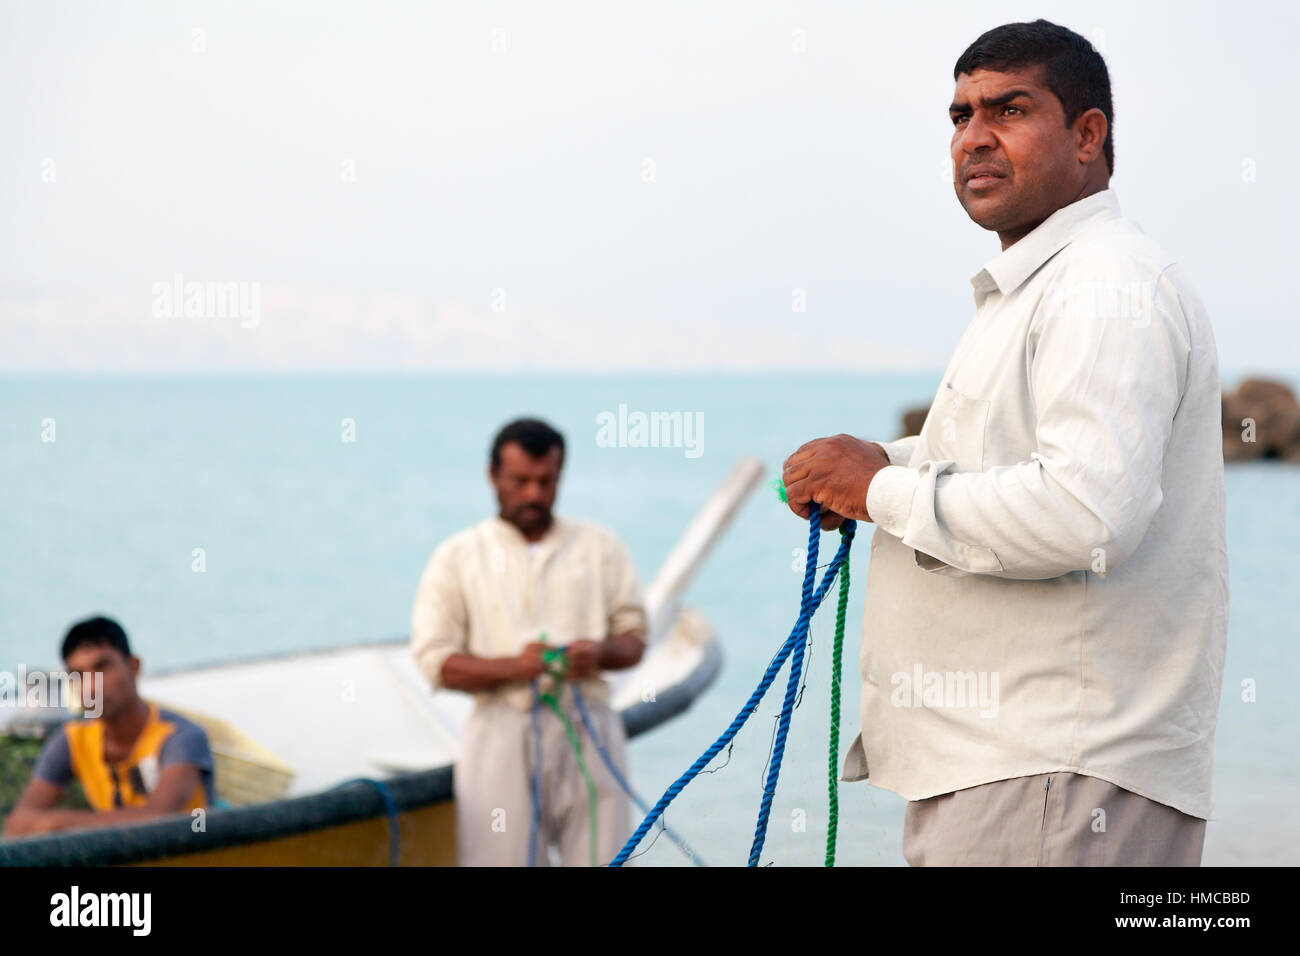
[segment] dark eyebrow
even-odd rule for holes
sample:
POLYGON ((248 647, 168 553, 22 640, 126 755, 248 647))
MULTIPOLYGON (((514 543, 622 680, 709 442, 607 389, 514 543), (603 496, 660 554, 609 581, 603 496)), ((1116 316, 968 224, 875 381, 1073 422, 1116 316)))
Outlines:
MULTIPOLYGON (((1005 105, 1018 98, 1022 97, 1033 100, 1032 93, 1026 89, 1017 88, 993 97, 982 100, 981 105, 985 107, 995 107, 1005 105)), ((971 108, 970 103, 960 102, 953 102, 949 108, 949 113, 969 113, 971 108)))

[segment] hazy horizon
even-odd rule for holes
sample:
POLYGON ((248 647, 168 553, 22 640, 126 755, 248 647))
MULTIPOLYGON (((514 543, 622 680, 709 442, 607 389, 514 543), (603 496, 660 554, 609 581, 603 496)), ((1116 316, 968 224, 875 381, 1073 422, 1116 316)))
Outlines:
POLYGON ((286 3, 232 9, 205 3, 150 3, 114 8, 82 2, 51 6, 6 5, 0 13, 0 108, 9 147, 0 156, 0 196, 10 216, 0 247, 0 372, 601 371, 942 370, 974 311, 969 278, 999 252, 996 237, 969 221, 946 180, 952 64, 967 44, 995 24, 1043 15, 1089 36, 1108 60, 1115 97, 1115 190, 1123 210, 1184 263, 1213 320, 1222 368, 1290 375, 1300 351, 1290 270, 1298 192, 1283 175, 1300 134, 1280 116, 1300 11, 1277 3, 1228 19, 1210 4, 998 4, 804 9, 794 3, 535 6, 495 3, 451 7, 286 3), (256 298, 256 319, 212 300, 194 316, 158 290, 193 282, 256 298))

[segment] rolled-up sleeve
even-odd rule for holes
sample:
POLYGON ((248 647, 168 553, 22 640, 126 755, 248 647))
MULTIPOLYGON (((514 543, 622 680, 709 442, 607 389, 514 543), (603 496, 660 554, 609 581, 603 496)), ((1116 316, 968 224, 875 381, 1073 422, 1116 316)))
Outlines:
POLYGON ((420 579, 412 613, 411 630, 411 645, 418 667, 437 690, 443 687, 441 670, 445 661, 454 654, 468 652, 468 616, 451 546, 448 541, 434 551, 420 579))
POLYGON ((893 464, 876 473, 867 494, 867 510, 877 525, 917 551, 917 565, 937 573, 977 573, 1013 579, 1045 579, 1082 569, 1117 567, 1137 549, 1162 501, 1162 461, 1186 382, 1189 335, 1177 292, 1164 273, 1118 257, 1101 263, 1095 258, 1064 271, 1056 295, 1045 296, 1029 325, 1029 389, 1035 414, 1036 449, 1025 462, 973 472, 952 473, 953 460, 929 460, 912 469, 893 464))
POLYGON ((643 595, 634 562, 625 544, 612 532, 606 534, 604 580, 606 584, 605 600, 608 611, 607 634, 611 636, 636 631, 644 634, 646 627, 646 615, 643 595))

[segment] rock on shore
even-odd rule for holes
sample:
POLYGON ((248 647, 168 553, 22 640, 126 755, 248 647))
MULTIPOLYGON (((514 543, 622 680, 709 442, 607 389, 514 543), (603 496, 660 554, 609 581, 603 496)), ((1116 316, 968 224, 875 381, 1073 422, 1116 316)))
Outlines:
POLYGON ((1294 463, 1300 463, 1300 404, 1291 388, 1283 383, 1261 379, 1245 379, 1234 392, 1224 392, 1222 404, 1223 450, 1225 462, 1269 458, 1275 458, 1294 463))

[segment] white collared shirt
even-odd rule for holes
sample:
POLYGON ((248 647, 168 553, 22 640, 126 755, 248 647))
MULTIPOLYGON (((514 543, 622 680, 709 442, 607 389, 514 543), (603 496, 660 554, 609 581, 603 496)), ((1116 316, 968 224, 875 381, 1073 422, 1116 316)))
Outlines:
POLYGON ((845 780, 862 778, 914 800, 1015 776, 1061 771, 1091 775, 1203 819, 1211 816, 1212 747, 1223 674, 1228 600, 1220 383, 1211 321, 1180 266, 1121 212, 1112 188, 1061 208, 972 277, 976 311, 950 362, 920 434, 883 444, 892 463, 874 476, 865 505, 878 527, 872 537, 862 644, 862 730, 845 763, 845 780))
MULTIPOLYGON (((485 658, 512 657, 545 634, 547 643, 561 647, 577 639, 602 640, 606 637, 645 628, 646 618, 636 568, 625 545, 612 531, 597 523, 558 517, 533 549, 518 528, 496 516, 450 536, 435 549, 421 577, 412 611, 411 644, 418 666, 435 688, 442 688, 441 669, 447 658, 458 652, 485 658)), ((498 700, 525 710, 531 706, 532 696, 527 683, 511 682, 475 695, 480 701, 498 700)), ((595 703, 609 700, 609 686, 602 678, 594 677, 580 683, 585 696, 595 703)))

